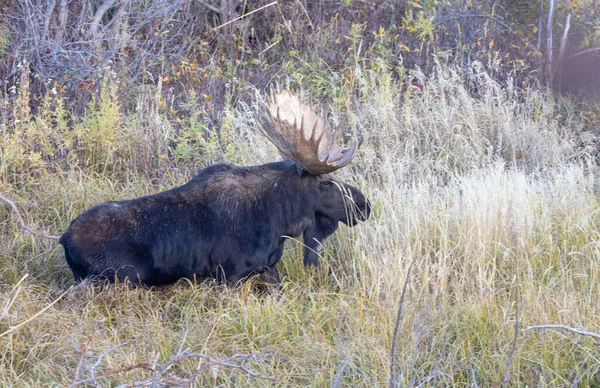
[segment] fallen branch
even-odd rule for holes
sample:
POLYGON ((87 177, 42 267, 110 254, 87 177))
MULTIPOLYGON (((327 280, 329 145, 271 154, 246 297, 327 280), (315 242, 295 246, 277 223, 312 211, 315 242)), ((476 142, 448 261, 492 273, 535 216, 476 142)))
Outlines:
POLYGON ((27 226, 22 217, 20 212, 17 207, 15 203, 6 197, 0 192, 0 199, 8 204, 13 210, 17 219, 20 224, 21 228, 36 236, 45 238, 58 240, 61 237, 47 234, 43 232, 39 232, 28 226, 27 226))
MULTIPOLYGON (((274 353, 256 354, 238 354, 222 359, 216 359, 202 353, 193 353, 186 350, 182 351, 181 345, 178 353, 162 364, 148 361, 112 369, 108 367, 102 375, 95 375, 96 369, 107 354, 131 342, 123 342, 109 349, 98 356, 96 362, 91 366, 86 368, 90 373, 90 377, 72 382, 68 387, 73 388, 88 384, 95 384, 102 380, 117 374, 137 370, 146 370, 152 373, 152 377, 141 380, 118 385, 119 388, 149 386, 189 386, 195 378, 204 373, 212 366, 220 366, 239 370, 255 378, 273 381, 279 381, 283 378, 302 377, 309 377, 326 370, 325 368, 309 373, 285 373, 269 375, 264 375, 242 364, 245 360, 256 359, 262 359, 274 353), (186 360, 196 358, 204 359, 207 363, 186 376, 178 376, 167 372, 174 365, 186 360)), ((81 359, 85 364, 85 354, 81 359)))
POLYGON ((528 327, 521 330, 521 332, 524 332, 535 329, 558 329, 567 331, 578 334, 584 336, 589 336, 594 338, 600 341, 600 333, 592 332, 588 331, 578 328, 573 328, 566 325, 560 324, 541 324, 539 325, 533 325, 528 327))

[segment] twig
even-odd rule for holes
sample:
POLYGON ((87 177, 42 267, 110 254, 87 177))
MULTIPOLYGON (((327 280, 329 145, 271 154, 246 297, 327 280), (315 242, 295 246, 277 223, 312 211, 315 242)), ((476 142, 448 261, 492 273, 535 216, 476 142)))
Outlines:
POLYGON ((575 333, 584 336, 589 336, 595 338, 596 340, 600 340, 600 334, 598 333, 587 331, 583 329, 577 328, 573 328, 569 326, 561 324, 541 324, 539 325, 535 325, 529 326, 521 330, 523 332, 535 329, 559 329, 575 333))
POLYGON ((92 377, 95 377, 95 369, 99 366, 102 361, 103 358, 111 352, 123 346, 127 345, 132 341, 127 341, 118 344, 114 346, 102 353, 98 356, 96 361, 90 368, 90 373, 92 377))
MULTIPOLYGON (((137 369, 144 369, 153 370, 153 368, 150 364, 146 362, 142 362, 137 364, 109 370, 104 374, 99 376, 91 377, 87 379, 81 380, 74 382, 69 386, 70 388, 77 387, 84 384, 94 383, 101 380, 118 373, 126 372, 137 369)), ((118 387, 123 387, 130 386, 130 384, 123 384, 118 387)))
POLYGON ((396 366, 396 342, 400 327, 402 311, 403 304, 407 288, 409 281, 411 271, 416 259, 416 255, 412 261, 407 271, 406 277, 404 283, 398 307, 398 311, 394 330, 392 340, 391 350, 390 377, 390 387, 393 388, 397 387, 396 366))
POLYGON ((40 311, 24 321, 18 325, 9 327, 9 329, 4 332, 0 334, 0 338, 7 334, 11 333, 11 332, 15 331, 29 322, 41 315, 49 309, 61 299, 69 292, 70 292, 73 287, 72 285, 71 287, 64 292, 56 299, 47 306, 40 311))
POLYGON ((506 362, 504 378, 503 379, 503 388, 509 382, 510 378, 510 368, 514 354, 516 350, 518 338, 519 330, 519 284, 518 261, 518 257, 519 256, 515 255, 515 314, 515 320, 514 337, 511 350, 510 351, 506 362))
POLYGON ((240 16, 225 23, 219 26, 213 28, 213 30, 217 30, 230 24, 238 20, 243 19, 249 16, 254 13, 262 10, 273 5, 277 4, 277 1, 273 1, 273 2, 261 7, 257 9, 240 16))
POLYGON ((22 217, 20 212, 14 202, 9 199, 0 192, 0 199, 8 204, 13 210, 17 219, 20 224, 21 228, 36 236, 46 238, 58 240, 60 236, 49 235, 43 232, 39 232, 26 225, 22 217))

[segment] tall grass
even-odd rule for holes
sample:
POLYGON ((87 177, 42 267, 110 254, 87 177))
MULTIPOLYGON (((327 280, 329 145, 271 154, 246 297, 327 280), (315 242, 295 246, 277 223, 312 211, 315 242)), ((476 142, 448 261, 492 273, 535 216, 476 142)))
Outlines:
MULTIPOLYGON (((553 330, 520 332, 513 352, 514 328, 546 323, 559 323, 598 332, 600 319, 600 257, 597 190, 598 172, 582 121, 569 101, 493 81, 478 65, 462 70, 441 64, 430 78, 416 71, 409 75, 415 82, 395 83, 385 70, 356 72, 356 94, 349 103, 348 121, 366 140, 353 164, 338 173, 362 189, 374 205, 372 219, 352 229, 343 227, 323 246, 321 270, 302 268, 300 241, 290 241, 279 267, 284 277, 282 289, 264 296, 253 292, 252 281, 236 290, 186 282, 153 290, 121 287, 89 288, 56 304, 35 319, 1 337, 0 385, 13 386, 61 385, 143 362, 165 362, 183 346, 221 359, 237 353, 275 352, 272 356, 248 361, 244 365, 264 375, 281 375, 279 382, 252 377, 236 369, 214 366, 193 380, 196 386, 270 386, 275 385, 372 387, 389 385, 392 335, 399 299, 409 265, 415 262, 408 283, 396 346, 400 386, 497 386, 502 384, 508 363, 509 383, 518 386, 599 385, 597 344, 590 338, 553 330), (93 369, 99 355, 125 342, 105 355, 93 369), (313 371, 311 376, 292 376, 313 371)), ((189 128, 200 136, 192 123, 170 127, 169 119, 156 110, 142 108, 136 120, 155 123, 166 132, 149 134, 161 151, 145 150, 155 164, 146 168, 135 159, 141 149, 122 147, 113 153, 110 170, 96 168, 103 164, 82 162, 41 169, 27 184, 15 183, 10 165, 3 172, 1 187, 20 205, 30 225, 59 234, 70 220, 90 206, 111 199, 136 197, 185 182, 197 167, 219 160, 245 164, 263 163, 278 158, 274 148, 259 134, 251 107, 240 105, 227 107, 219 139, 204 134, 196 155, 160 158, 189 128)), ((42 241, 22 233, 7 207, 0 208, 0 334, 11 329, 49 305, 72 281, 61 250, 54 242, 42 241)), ((127 118, 102 121, 120 127, 120 145, 138 144, 139 126, 127 118)), ((98 382, 101 387, 142 380, 152 373, 140 368, 113 374, 98 382)), ((170 373, 185 377, 203 365, 189 360, 173 367, 170 373)), ((330 124, 340 122, 343 113, 333 108, 330 124)), ((65 156, 58 153, 47 160, 51 166, 65 156)), ((101 126, 102 111, 88 125, 101 126)), ((81 131, 83 147, 90 139, 81 131)))

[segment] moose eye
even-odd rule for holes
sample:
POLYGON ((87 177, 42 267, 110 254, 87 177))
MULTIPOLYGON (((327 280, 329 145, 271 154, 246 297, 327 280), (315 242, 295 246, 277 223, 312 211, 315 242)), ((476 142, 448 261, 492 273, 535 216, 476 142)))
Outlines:
POLYGON ((322 185, 326 187, 330 186, 334 183, 331 181, 325 181, 321 182, 321 186, 322 185))

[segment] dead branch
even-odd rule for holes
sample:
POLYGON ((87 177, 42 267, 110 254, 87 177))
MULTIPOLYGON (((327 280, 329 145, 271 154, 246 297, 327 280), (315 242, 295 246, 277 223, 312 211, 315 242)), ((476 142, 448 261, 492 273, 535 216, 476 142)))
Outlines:
MULTIPOLYGON (((74 382, 69 387, 77 387, 84 384, 88 384, 96 382, 113 375, 137 369, 144 369, 151 370, 155 372, 151 378, 119 385, 120 388, 142 386, 150 384, 157 386, 162 386, 162 384, 189 384, 191 380, 208 369, 211 366, 221 366, 233 369, 238 369, 255 378, 273 381, 279 381, 283 378, 300 377, 310 377, 327 369, 322 369, 309 373, 286 373, 270 375, 264 375, 239 363, 251 359, 262 359, 273 354, 237 354, 224 359, 215 359, 203 353, 195 353, 183 352, 182 354, 174 356, 165 363, 154 365, 150 362, 145 362, 115 369, 108 369, 105 374, 74 382), (194 358, 201 358, 209 363, 198 370, 194 371, 189 377, 181 377, 171 374, 165 375, 168 369, 175 364, 194 358)), ((112 349, 123 346, 120 344, 112 349)))
POLYGON ((20 212, 17 207, 15 203, 6 197, 0 192, 0 199, 8 204, 12 209, 22 229, 23 229, 36 236, 45 238, 58 240, 61 237, 47 234, 43 232, 39 232, 28 226, 27 226, 22 217, 20 212))
POLYGON ((404 283, 398 307, 398 311, 396 319, 395 327, 393 333, 391 349, 390 378, 390 387, 393 388, 397 387, 396 364, 396 343, 397 339, 400 329, 401 318, 403 305, 406 292, 409 281, 411 270, 416 260, 416 256, 414 257, 407 271, 406 277, 404 283))
POLYGON ((539 325, 535 325, 529 326, 521 330, 521 332, 524 332, 535 329, 558 329, 567 331, 578 334, 584 336, 589 336, 595 339, 600 341, 600 333, 591 332, 583 329, 577 328, 573 328, 569 326, 561 324, 541 324, 539 325))

